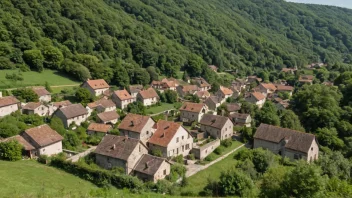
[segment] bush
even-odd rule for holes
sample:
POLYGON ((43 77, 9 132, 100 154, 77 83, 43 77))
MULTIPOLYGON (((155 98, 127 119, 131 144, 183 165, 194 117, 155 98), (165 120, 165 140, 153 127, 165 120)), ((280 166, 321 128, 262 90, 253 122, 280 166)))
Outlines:
POLYGON ((214 160, 216 158, 215 154, 212 153, 210 154, 206 157, 205 156, 204 160, 209 162, 214 160))
POLYGON ((48 164, 49 162, 49 157, 46 155, 40 155, 38 159, 37 160, 38 162, 44 164, 48 164))
POLYGON ((222 141, 221 140, 221 145, 227 148, 228 146, 229 148, 232 144, 232 140, 230 139, 226 139, 222 141))
POLYGON ((195 155, 193 154, 189 154, 188 157, 188 159, 193 160, 195 160, 195 155))
POLYGON ((153 149, 151 152, 151 153, 153 156, 162 157, 162 151, 159 149, 153 149))
POLYGON ((0 158, 5 160, 12 161, 18 161, 18 160, 22 159, 22 148, 23 148, 21 144, 20 144, 15 140, 10 140, 12 141, 5 142, 1 142, 0 145, 0 158))
POLYGON ((175 157, 174 156, 173 161, 174 161, 178 163, 183 164, 184 162, 183 155, 179 155, 175 157))
POLYGON ((217 147, 214 151, 215 154, 220 155, 223 153, 224 149, 224 147, 222 146, 218 146, 220 147, 217 147))

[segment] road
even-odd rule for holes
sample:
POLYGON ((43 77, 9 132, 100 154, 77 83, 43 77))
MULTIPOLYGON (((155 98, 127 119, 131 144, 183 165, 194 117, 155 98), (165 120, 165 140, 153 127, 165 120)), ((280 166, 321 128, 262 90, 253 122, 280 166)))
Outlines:
POLYGON ((90 148, 83 152, 76 155, 69 157, 71 158, 65 159, 68 161, 77 162, 80 158, 84 157, 96 149, 96 146, 94 146, 90 148))

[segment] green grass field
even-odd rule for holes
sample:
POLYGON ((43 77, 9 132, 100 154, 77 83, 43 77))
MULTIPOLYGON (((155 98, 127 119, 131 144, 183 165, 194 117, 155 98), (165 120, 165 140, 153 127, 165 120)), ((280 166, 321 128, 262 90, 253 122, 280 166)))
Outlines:
POLYGON ((162 103, 161 106, 156 106, 150 107, 150 108, 146 110, 147 114, 155 114, 163 112, 167 110, 174 109, 175 109, 174 104, 164 103, 162 103))
POLYGON ((182 189, 182 192, 193 192, 193 194, 197 194, 202 191, 207 184, 207 182, 208 178, 217 179, 219 179, 221 172, 235 167, 236 163, 237 162, 233 159, 234 155, 240 150, 245 149, 247 148, 243 147, 241 148, 224 159, 216 163, 204 170, 203 170, 188 178, 189 183, 186 187, 182 189))
MULTIPOLYGON (((26 160, 14 162, 0 161, 0 197, 78 197, 92 197, 99 188, 90 182, 83 180, 75 176, 55 168, 41 164, 35 161, 26 160)), ((107 193, 109 197, 114 197, 118 198, 123 197, 164 197, 164 196, 152 193, 144 194, 132 194, 127 190, 119 190, 115 188, 110 188, 107 193)))
MULTIPOLYGON (((214 157, 215 156, 213 161, 226 154, 240 146, 242 143, 238 141, 233 141, 231 146, 227 147, 228 148, 224 147, 224 149, 221 155, 218 155, 214 153, 214 157)), ((206 162, 209 163, 211 162, 206 162)))
POLYGON ((60 72, 53 70, 45 70, 41 73, 35 72, 36 71, 22 72, 22 74, 24 79, 23 82, 19 81, 15 83, 10 81, 5 78, 6 74, 18 73, 18 70, 0 70, 0 88, 13 88, 30 86, 39 85, 44 85, 46 81, 47 82, 52 86, 65 85, 72 85, 81 83, 60 72))

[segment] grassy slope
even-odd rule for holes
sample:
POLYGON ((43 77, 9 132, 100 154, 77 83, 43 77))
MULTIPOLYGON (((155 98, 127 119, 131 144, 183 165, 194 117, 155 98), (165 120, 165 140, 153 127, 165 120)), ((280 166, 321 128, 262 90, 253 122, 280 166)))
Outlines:
POLYGON ((10 74, 19 72, 16 70, 1 70, 0 75, 0 88, 5 88, 20 87, 38 85, 44 85, 46 81, 47 82, 52 86, 63 85, 72 85, 81 83, 77 81, 76 81, 61 73, 53 70, 46 70, 41 73, 36 72, 34 71, 26 72, 22 72, 23 77, 24 81, 14 84, 10 81, 5 78, 6 73, 10 74))

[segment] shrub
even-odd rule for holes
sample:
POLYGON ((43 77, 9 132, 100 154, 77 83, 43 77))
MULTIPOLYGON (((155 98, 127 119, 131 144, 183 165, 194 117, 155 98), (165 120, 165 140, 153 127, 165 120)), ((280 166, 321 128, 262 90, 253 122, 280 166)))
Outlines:
POLYGON ((195 155, 193 154, 189 154, 188 157, 188 159, 193 160, 195 160, 195 155))
POLYGON ((178 163, 183 164, 184 163, 183 158, 183 156, 181 155, 179 155, 175 157, 174 156, 173 161, 174 161, 178 163))
POLYGON ((0 157, 5 160, 12 161, 16 161, 22 159, 22 148, 23 148, 21 144, 19 144, 16 140, 12 140, 12 141, 5 142, 1 142, 0 145, 0 157))
POLYGON ((221 145, 227 148, 228 146, 229 148, 232 144, 232 140, 230 139, 226 139, 222 141, 221 140, 221 145))
POLYGON ((218 146, 220 147, 217 147, 214 151, 215 154, 220 155, 223 153, 224 149, 224 147, 222 146, 218 146))
POLYGON ((46 155, 40 155, 38 159, 37 160, 38 162, 44 164, 48 164, 49 162, 49 157, 46 155))
POLYGON ((158 157, 162 157, 162 151, 159 149, 153 149, 151 153, 153 155, 158 157))
POLYGON ((210 154, 206 157, 205 156, 204 160, 209 162, 214 160, 216 158, 215 154, 212 153, 210 154))

